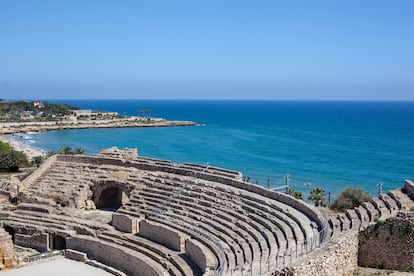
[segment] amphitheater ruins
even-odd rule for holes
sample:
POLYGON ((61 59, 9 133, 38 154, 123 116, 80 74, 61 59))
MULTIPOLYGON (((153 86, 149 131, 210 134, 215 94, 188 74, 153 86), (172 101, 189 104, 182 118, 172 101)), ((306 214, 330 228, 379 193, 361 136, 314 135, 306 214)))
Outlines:
MULTIPOLYGON (((358 234, 377 220, 396 216, 403 207, 407 196, 396 189, 345 213, 329 219, 313 207, 288 195, 243 182, 240 173, 219 168, 177 163, 138 156, 137 150, 111 148, 93 156, 81 156, 57 155, 50 157, 44 164, 17 187, 10 187, 9 192, 16 194, 17 202, 15 209, 1 212, 2 226, 16 246, 33 249, 38 252, 58 255, 63 254, 74 259, 99 266, 116 275, 347 275, 357 266, 358 234)), ((10 267, 10 243, 6 253, 6 265, 10 267)), ((28 256, 21 261, 28 262, 32 259, 28 256)), ((46 255, 39 254, 32 258, 41 258, 46 255)))

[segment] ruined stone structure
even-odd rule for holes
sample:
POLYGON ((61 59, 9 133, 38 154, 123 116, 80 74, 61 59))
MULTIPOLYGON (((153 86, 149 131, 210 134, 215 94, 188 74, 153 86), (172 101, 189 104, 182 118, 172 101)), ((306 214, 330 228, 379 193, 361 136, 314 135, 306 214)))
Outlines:
POLYGON ((378 221, 377 224, 368 228, 359 234, 359 256, 358 261, 360 266, 375 267, 387 269, 402 270, 414 270, 414 213, 401 212, 397 217, 389 219, 385 221, 378 221))
MULTIPOLYGON (((130 275, 261 275, 281 272, 300 273, 319 259, 318 268, 321 273, 339 259, 339 253, 335 255, 331 251, 346 250, 353 253, 354 239, 341 240, 342 236, 351 233, 357 234, 360 230, 374 223, 376 217, 386 218, 395 215, 401 207, 399 195, 390 193, 328 221, 316 209, 288 195, 271 191, 256 185, 243 182, 240 173, 219 168, 189 164, 178 164, 162 160, 138 157, 135 150, 108 149, 95 156, 55 156, 50 158, 21 185, 17 209, 7 214, 3 221, 3 227, 12 237, 16 245, 32 248, 42 252, 58 249, 74 250, 85 253, 90 258, 130 275), (328 258, 337 256, 332 262, 321 263, 318 253, 328 258)), ((346 261, 350 264, 356 264, 356 251, 353 258, 346 261)))
MULTIPOLYGON (((348 210, 344 213, 329 219, 328 235, 325 244, 310 254, 296 261, 291 263, 283 269, 275 271, 274 275, 353 275, 353 271, 357 268, 358 263, 364 266, 372 266, 367 263, 358 262, 358 256, 364 254, 370 258, 375 258, 376 252, 380 251, 381 244, 377 244, 377 250, 373 251, 367 250, 362 253, 358 250, 359 239, 358 237, 360 233, 365 233, 365 230, 376 227, 377 223, 394 217, 400 214, 400 210, 406 208, 405 204, 412 201, 407 196, 399 190, 393 190, 381 195, 377 198, 372 198, 371 201, 363 203, 361 206, 348 210)), ((404 187, 413 183, 407 180, 404 187)), ((387 254, 392 252, 388 252, 383 256, 386 258, 387 254)), ((379 267, 375 265, 372 267, 379 267)))
POLYGON ((13 245, 12 238, 4 229, 0 228, 0 269, 7 268, 12 268, 15 266, 13 250, 13 245))

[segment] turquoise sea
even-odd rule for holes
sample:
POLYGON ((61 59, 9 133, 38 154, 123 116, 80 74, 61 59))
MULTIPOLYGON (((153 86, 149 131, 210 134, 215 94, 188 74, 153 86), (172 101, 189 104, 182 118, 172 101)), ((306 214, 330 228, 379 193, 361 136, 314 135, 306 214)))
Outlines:
POLYGON ((414 179, 414 102, 358 102, 302 101, 239 101, 199 100, 54 100, 48 102, 63 102, 78 106, 83 109, 92 109, 114 111, 127 115, 138 115, 139 109, 151 109, 153 117, 161 117, 170 120, 193 120, 201 126, 187 127, 66 130, 15 135, 15 139, 19 139, 50 152, 64 145, 84 148, 87 154, 97 153, 103 148, 115 146, 119 148, 138 148, 140 155, 180 162, 189 162, 222 167, 242 172, 246 176, 250 176, 253 183, 259 181, 260 185, 267 186, 267 178, 271 181, 272 187, 283 185, 285 173, 290 175, 290 184, 299 191, 306 192, 313 187, 321 187, 334 196, 347 186, 361 187, 370 192, 381 181, 385 190, 401 187, 404 179, 414 179))

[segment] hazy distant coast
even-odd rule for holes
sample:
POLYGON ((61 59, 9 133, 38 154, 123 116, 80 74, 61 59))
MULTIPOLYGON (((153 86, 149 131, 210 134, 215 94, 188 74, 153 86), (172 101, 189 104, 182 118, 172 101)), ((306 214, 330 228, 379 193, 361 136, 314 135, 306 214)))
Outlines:
POLYGON ((77 122, 71 121, 45 122, 21 122, 1 123, 0 130, 0 134, 12 134, 22 132, 31 132, 55 130, 72 129, 108 128, 117 128, 140 127, 166 127, 189 126, 193 126, 198 125, 194 122, 190 121, 172 121, 156 118, 147 119, 139 117, 127 117, 129 118, 124 118, 108 120, 78 121, 77 122))

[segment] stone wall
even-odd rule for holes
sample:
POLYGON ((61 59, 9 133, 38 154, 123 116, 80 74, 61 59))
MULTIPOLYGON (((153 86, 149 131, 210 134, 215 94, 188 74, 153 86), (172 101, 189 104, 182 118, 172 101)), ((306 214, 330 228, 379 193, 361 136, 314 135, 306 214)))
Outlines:
POLYGON ((49 250, 50 246, 49 245, 49 235, 46 233, 38 233, 30 235, 31 234, 27 235, 15 233, 15 244, 19 246, 30 248, 34 249, 41 252, 45 252, 49 250))
POLYGON ((56 156, 51 156, 37 169, 28 177, 23 181, 21 186, 19 187, 19 191, 21 192, 25 190, 28 187, 32 185, 34 181, 38 179, 51 165, 51 164, 57 160, 56 156))
POLYGON ((326 275, 341 275, 345 276, 349 275, 353 275, 353 271, 357 268, 358 241, 358 237, 356 233, 348 233, 334 242, 325 243, 323 248, 318 249, 298 261, 291 264, 282 270, 274 272, 274 275, 298 275, 303 276, 326 275))
POLYGON ((414 213, 410 213, 400 212, 397 217, 389 219, 385 221, 378 221, 377 224, 368 228, 364 231, 360 233, 359 252, 359 256, 358 261, 360 266, 398 270, 414 270, 414 213))
POLYGON ((203 245, 199 242, 195 240, 189 239, 187 239, 185 243, 185 253, 201 270, 204 273, 215 269, 218 263, 214 255, 210 253, 210 251, 203 245))
POLYGON ((404 183, 404 190, 410 198, 414 200, 414 184, 413 182, 409 180, 405 180, 404 183))
POLYGON ((130 275, 143 275, 154 276, 165 275, 165 271, 159 271, 150 263, 155 262, 151 259, 140 256, 134 257, 134 251, 123 248, 122 249, 99 240, 85 236, 83 237, 72 237, 67 240, 67 248, 87 253, 88 257, 120 270, 130 275))
POLYGON ((2 228, 0 228, 0 270, 4 268, 13 268, 15 265, 14 259, 13 246, 12 237, 2 228))
POLYGON ((184 252, 185 248, 184 247, 186 238, 175 231, 171 230, 164 226, 150 223, 145 220, 141 220, 139 223, 139 235, 143 237, 163 245, 173 250, 184 252))
POLYGON ((113 213, 112 215, 112 219, 111 224, 118 230, 123 232, 135 234, 139 231, 138 226, 138 221, 136 218, 132 218, 128 215, 122 214, 113 213))

